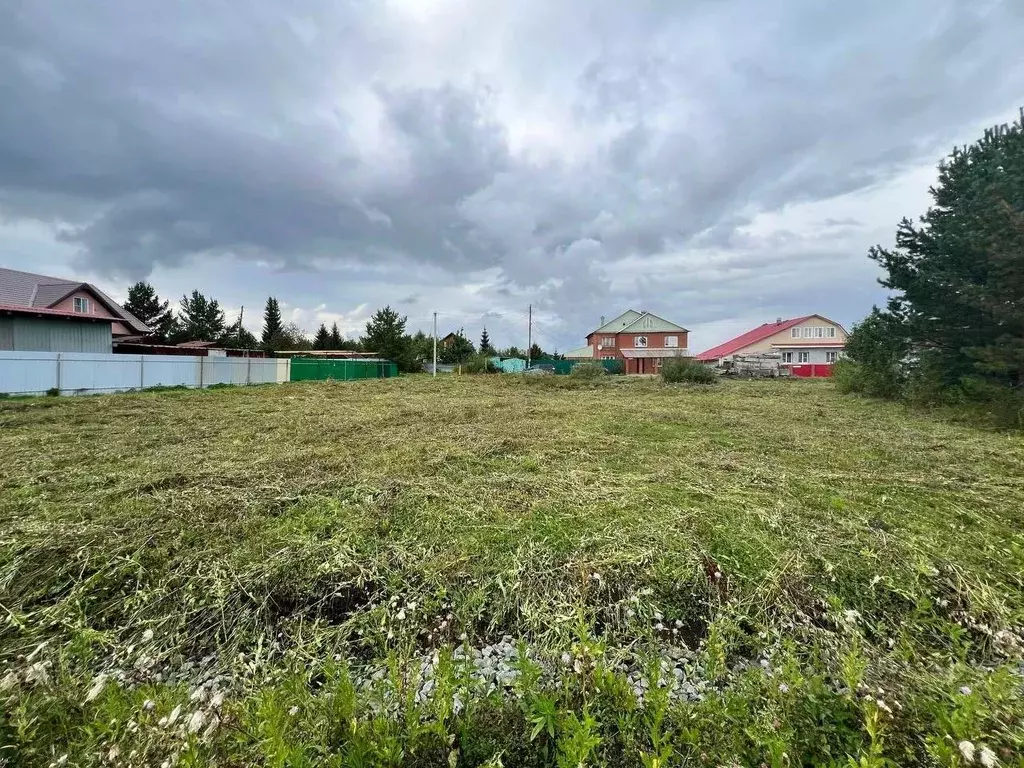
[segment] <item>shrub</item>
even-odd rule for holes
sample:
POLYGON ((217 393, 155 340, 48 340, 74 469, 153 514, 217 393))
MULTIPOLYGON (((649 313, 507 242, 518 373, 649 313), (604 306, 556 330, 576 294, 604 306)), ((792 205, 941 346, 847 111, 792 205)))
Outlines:
POLYGON ((661 375, 664 381, 670 383, 678 383, 683 382, 701 384, 713 384, 718 382, 718 376, 713 369, 702 363, 690 358, 671 358, 663 362, 661 375))
POLYGON ((492 362, 488 355, 476 355, 467 359, 463 366, 463 372, 470 374, 481 374, 500 373, 500 369, 492 362))
POLYGON ((598 363, 589 362, 587 363, 581 363, 573 367, 570 373, 571 377, 576 379, 591 380, 604 377, 607 373, 603 366, 598 363))

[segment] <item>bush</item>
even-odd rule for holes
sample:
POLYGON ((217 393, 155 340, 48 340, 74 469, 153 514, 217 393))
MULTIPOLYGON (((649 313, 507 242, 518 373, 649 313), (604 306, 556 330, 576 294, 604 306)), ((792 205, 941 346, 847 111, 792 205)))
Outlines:
POLYGON ((607 373, 603 366, 598 363, 589 362, 587 363, 581 363, 573 367, 570 373, 571 377, 576 379, 591 380, 604 377, 607 373))
POLYGON ((501 373, 500 369, 492 362, 489 356, 481 355, 476 355, 466 360, 463 366, 463 372, 470 374, 484 374, 501 373))
POLYGON ((670 383, 678 383, 683 382, 701 384, 715 384, 718 380, 718 376, 713 369, 702 363, 690 358, 671 358, 663 362, 661 375, 664 381, 670 383))

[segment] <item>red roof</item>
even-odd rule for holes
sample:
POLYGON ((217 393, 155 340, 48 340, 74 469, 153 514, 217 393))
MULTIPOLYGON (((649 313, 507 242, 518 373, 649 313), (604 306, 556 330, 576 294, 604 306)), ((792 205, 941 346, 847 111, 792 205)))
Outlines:
POLYGON ((697 355, 696 359, 703 361, 717 360, 730 355, 750 345, 763 340, 778 333, 789 329, 815 316, 815 314, 777 322, 767 323, 697 355))

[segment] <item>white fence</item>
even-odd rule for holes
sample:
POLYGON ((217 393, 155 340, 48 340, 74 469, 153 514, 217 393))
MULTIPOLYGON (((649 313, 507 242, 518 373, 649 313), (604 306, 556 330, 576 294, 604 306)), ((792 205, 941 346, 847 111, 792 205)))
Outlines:
POLYGON ((288 382, 290 373, 290 360, 258 358, 38 352, 0 351, 0 394, 41 394, 55 389, 67 395, 134 390, 162 386, 183 386, 197 388, 220 384, 234 384, 238 385, 288 382))

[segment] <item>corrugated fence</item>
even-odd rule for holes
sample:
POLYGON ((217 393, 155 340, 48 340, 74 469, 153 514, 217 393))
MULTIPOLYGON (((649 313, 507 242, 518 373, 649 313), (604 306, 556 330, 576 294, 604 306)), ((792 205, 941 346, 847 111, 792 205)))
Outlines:
POLYGON ((290 361, 286 359, 75 353, 0 351, 0 394, 42 394, 56 389, 63 394, 80 394, 125 391, 164 386, 181 386, 200 388, 220 384, 239 385, 288 382, 290 361))
POLYGON ((335 380, 340 381, 362 379, 389 378, 398 376, 397 364, 389 361, 313 359, 309 358, 293 358, 291 362, 290 381, 335 380))

